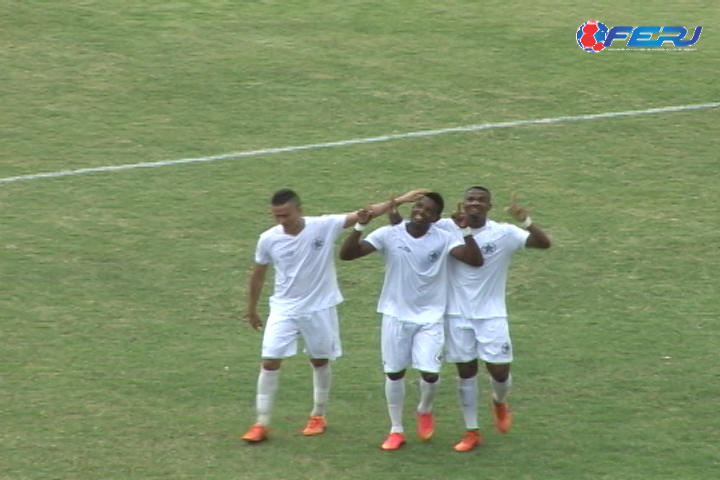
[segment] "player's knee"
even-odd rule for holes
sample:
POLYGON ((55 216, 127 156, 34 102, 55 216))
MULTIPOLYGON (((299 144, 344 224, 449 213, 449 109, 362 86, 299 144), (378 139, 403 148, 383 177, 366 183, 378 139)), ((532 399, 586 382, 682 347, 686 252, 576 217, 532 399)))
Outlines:
POLYGON ((433 383, 437 382, 439 378, 439 374, 435 373, 427 372, 420 372, 422 377, 425 382, 429 383, 433 383))
POLYGON ((508 380, 510 373, 510 364, 492 364, 488 363, 487 366, 488 371, 494 380, 498 382, 502 383, 508 380))
POLYGON ((272 371, 277 370, 280 368, 281 364, 281 359, 271 359, 267 358, 262 360, 262 368, 266 370, 272 371))
POLYGON ((313 367, 323 367, 329 364, 329 359, 310 359, 310 363, 311 363, 313 367))
POLYGON ((458 363, 456 364, 459 377, 463 379, 471 378, 476 376, 478 372, 478 364, 476 360, 475 361, 464 363, 458 363))
POLYGON ((403 378, 404 378, 405 372, 407 371, 403 370, 402 371, 396 372, 386 373, 387 378, 388 378, 393 381, 399 380, 403 378))

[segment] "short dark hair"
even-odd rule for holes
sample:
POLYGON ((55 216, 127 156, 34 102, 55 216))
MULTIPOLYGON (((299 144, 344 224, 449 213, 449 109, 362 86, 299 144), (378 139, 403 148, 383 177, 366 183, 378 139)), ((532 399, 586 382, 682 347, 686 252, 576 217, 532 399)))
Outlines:
POLYGON ((436 204, 437 208, 437 215, 440 217, 444 209, 444 202, 443 198, 440 193, 434 192, 429 192, 425 194, 425 197, 430 198, 436 204))
POLYGON ((291 202, 295 204, 295 206, 300 207, 301 203, 300 198, 297 193, 290 189, 282 189, 275 192, 271 198, 270 203, 274 206, 279 206, 291 202))
POLYGON ((471 190, 479 190, 487 192, 489 194, 491 194, 490 190, 488 188, 481 186, 474 186, 467 188, 466 191, 467 192, 471 190))

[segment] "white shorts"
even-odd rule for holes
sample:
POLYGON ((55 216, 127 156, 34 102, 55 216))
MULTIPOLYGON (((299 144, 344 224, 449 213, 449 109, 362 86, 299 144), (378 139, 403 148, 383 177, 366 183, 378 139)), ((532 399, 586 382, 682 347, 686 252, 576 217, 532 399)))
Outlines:
POLYGON ((298 345, 297 338, 302 335, 305 346, 305 351, 312 359, 325 359, 334 360, 342 355, 342 351, 339 333, 339 326, 336 306, 319 311, 288 316, 270 314, 265 325, 262 346, 262 358, 278 359, 292 356, 296 354, 298 345))
POLYGON ((509 332, 507 317, 501 317, 486 319, 466 319, 455 316, 446 316, 445 320, 446 336, 446 361, 454 363, 466 363, 478 358, 487 363, 500 364, 507 364, 513 361, 512 345, 509 332))
POLYGON ((442 323, 421 324, 402 320, 388 315, 383 315, 381 333, 381 348, 384 373, 393 373, 403 371, 410 365, 417 370, 430 373, 439 373, 441 369, 444 344, 444 331, 442 323))

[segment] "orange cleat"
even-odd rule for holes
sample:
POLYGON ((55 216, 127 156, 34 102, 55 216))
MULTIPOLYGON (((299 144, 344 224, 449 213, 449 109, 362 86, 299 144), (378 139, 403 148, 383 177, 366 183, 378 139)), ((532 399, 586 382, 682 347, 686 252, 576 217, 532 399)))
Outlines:
POLYGON ((389 435, 380 448, 387 451, 394 450, 398 450, 402 445, 406 443, 406 436, 402 433, 394 432, 389 434, 389 435))
POLYGON ((498 431, 503 434, 507 433, 510 429, 512 424, 512 417, 507 403, 498 403, 493 400, 493 408, 492 408, 495 420, 495 426, 498 431))
POLYGON ((319 435, 325 432, 327 426, 327 422, 324 416, 312 416, 309 420, 306 426, 303 431, 303 435, 310 436, 319 435))
POLYGON ((421 413, 419 411, 417 414, 417 433, 419 438, 424 441, 428 441, 432 438, 434 431, 434 417, 432 412, 421 413))
POLYGON ((473 450, 474 448, 482 443, 482 439, 481 434, 479 430, 467 430, 463 439, 459 443, 454 446, 454 450, 460 452, 465 452, 473 450))
POLYGON ((248 430, 241 438, 246 441, 251 443, 262 442, 268 438, 269 431, 267 427, 259 423, 252 425, 248 430))

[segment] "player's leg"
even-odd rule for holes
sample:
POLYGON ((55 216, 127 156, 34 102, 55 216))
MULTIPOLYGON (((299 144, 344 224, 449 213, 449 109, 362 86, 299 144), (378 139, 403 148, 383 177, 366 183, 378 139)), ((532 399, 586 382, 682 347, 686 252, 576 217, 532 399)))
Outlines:
POLYGON ((403 424, 403 408, 406 391, 404 378, 406 369, 412 358, 412 332, 400 320, 395 317, 383 315, 381 331, 381 353, 384 372, 386 376, 385 385, 385 394, 391 425, 390 434, 380 447, 385 450, 395 450, 401 447, 406 441, 403 424))
POLYGON ((310 357, 313 374, 313 406, 308 423, 302 432, 306 435, 317 435, 324 432, 327 425, 326 414, 332 380, 331 360, 337 359, 342 353, 337 313, 335 306, 327 309, 307 315, 300 323, 300 331, 306 346, 306 351, 310 357))
POLYGON ((455 445, 455 451, 470 451, 482 442, 478 419, 478 388, 477 384, 478 362, 477 358, 478 354, 475 332, 472 326, 472 321, 457 317, 446 317, 446 361, 455 363, 458 374, 457 387, 461 410, 465 427, 465 432, 460 442, 455 445))
POLYGON ((415 334, 413 340, 412 356, 414 368, 420 371, 420 400, 416 411, 418 421, 417 430, 418 435, 421 440, 430 440, 434 432, 434 417, 432 411, 434 401, 439 385, 439 374, 441 369, 444 344, 444 327, 442 322, 420 325, 415 334))
POLYGON ((294 355, 297 351, 297 337, 298 329, 294 318, 275 316, 271 314, 266 323, 263 337, 262 352, 262 363, 257 382, 256 407, 257 418, 255 423, 242 437, 245 441, 258 442, 265 440, 268 436, 272 410, 279 385, 280 370, 282 359, 294 355))
POLYGON ((490 385, 492 393, 492 406, 496 429, 502 433, 506 433, 510 430, 512 423, 512 417, 507 400, 512 386, 511 365, 513 358, 512 346, 507 319, 503 317, 482 320, 478 332, 478 339, 480 346, 480 358, 485 362, 487 370, 490 375, 490 385))

